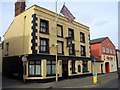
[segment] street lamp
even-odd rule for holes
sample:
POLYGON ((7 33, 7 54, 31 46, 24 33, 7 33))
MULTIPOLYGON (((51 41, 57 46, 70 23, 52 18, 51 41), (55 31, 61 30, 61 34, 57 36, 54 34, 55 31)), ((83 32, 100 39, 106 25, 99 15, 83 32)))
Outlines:
POLYGON ((56 20, 55 18, 56 26, 56 83, 58 80, 58 69, 57 65, 58 61, 57 58, 58 60, 57 55, 57 50, 58 46, 57 41, 57 32, 58 34, 57 27, 57 19, 58 21, 57 14, 57 4, 58 0, 56 2, 56 20))

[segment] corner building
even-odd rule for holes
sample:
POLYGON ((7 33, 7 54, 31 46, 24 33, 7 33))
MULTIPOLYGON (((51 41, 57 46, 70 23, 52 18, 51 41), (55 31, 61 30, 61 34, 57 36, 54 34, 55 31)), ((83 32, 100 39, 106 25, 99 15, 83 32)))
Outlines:
MULTIPOLYGON (((56 45, 56 38, 55 40, 56 34, 55 21, 56 17, 56 13, 36 5, 33 5, 21 13, 19 15, 15 16, 13 21, 6 32, 4 36, 3 61, 3 73, 6 75, 11 75, 9 76, 17 75, 25 80, 29 80, 42 79, 40 80, 47 79, 55 79, 56 69, 55 54, 56 56, 56 48, 55 43, 56 45)), ((58 70, 58 77, 61 78, 67 78, 67 77, 79 75, 84 74, 91 74, 91 68, 90 47, 89 43, 90 39, 89 35, 90 35, 89 27, 86 26, 75 21, 72 23, 68 23, 67 19, 62 16, 58 17, 57 29, 58 35, 57 33, 58 53, 58 64, 57 62, 58 70)))
POLYGON ((94 39, 90 41, 91 51, 91 56, 92 58, 96 58, 97 60, 97 62, 96 62, 94 67, 94 63, 93 65, 92 63, 93 69, 96 73, 104 73, 115 72, 117 71, 116 54, 115 46, 112 42, 108 37, 104 37, 100 38, 94 39))

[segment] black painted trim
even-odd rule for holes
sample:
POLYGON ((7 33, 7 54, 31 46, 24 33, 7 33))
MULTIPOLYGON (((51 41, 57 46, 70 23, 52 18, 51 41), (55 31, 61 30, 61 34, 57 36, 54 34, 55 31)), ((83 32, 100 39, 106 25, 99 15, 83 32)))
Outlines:
POLYGON ((35 16, 37 15, 35 14, 32 15, 33 20, 31 21, 32 25, 31 30, 32 28, 32 33, 31 34, 32 38, 31 42, 32 44, 31 48, 32 52, 32 54, 35 54, 33 55, 37 54, 37 50, 35 48, 37 45, 36 41, 37 37, 36 35, 37 31, 36 26, 37 26, 39 25, 35 22, 39 19, 35 16))

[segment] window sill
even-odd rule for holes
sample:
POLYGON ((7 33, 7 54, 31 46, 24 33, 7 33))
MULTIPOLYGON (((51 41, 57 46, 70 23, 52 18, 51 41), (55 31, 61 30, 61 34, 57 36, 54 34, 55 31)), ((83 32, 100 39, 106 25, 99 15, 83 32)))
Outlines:
POLYGON ((85 43, 86 42, 80 41, 81 43, 85 43))
POLYGON ((49 33, 41 32, 38 33, 49 35, 49 33))
POLYGON ((40 75, 28 75, 28 77, 43 77, 40 75))
POLYGON ((40 53, 49 54, 49 52, 38 52, 40 53))
POLYGON ((65 38, 62 36, 58 36, 57 34, 57 37, 61 38, 65 38))
POLYGON ((47 74, 46 76, 48 77, 49 76, 56 76, 56 74, 47 74))

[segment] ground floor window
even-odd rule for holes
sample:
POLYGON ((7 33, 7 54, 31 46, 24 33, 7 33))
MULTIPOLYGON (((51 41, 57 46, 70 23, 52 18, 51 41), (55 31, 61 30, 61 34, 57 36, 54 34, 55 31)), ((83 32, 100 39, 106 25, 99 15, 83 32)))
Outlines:
POLYGON ((47 61, 47 66, 46 64, 47 68, 47 75, 50 76, 54 76, 56 73, 56 61, 48 60, 47 61))
POLYGON ((33 75, 36 76, 39 75, 37 76, 41 75, 41 62, 39 61, 29 61, 29 75, 33 75))
POLYGON ((81 69, 83 69, 83 73, 86 72, 88 72, 88 61, 83 61, 82 66, 83 64, 83 68, 81 69))

